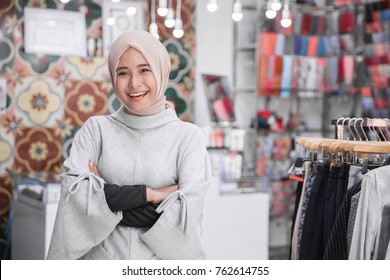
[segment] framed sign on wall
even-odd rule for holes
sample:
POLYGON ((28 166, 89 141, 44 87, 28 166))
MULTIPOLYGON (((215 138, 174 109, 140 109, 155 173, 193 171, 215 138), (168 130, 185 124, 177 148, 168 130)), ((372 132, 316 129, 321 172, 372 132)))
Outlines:
POLYGON ((24 10, 24 28, 25 52, 27 53, 51 55, 62 55, 60 56, 71 55, 86 56, 86 27, 85 14, 81 12, 60 10, 25 7, 24 10))
POLYGON ((115 3, 110 0, 104 0, 102 7, 103 43, 103 55, 108 56, 109 49, 113 41, 120 35, 125 31, 134 30, 145 30, 145 16, 144 16, 146 8, 144 2, 126 1, 122 1, 115 3))

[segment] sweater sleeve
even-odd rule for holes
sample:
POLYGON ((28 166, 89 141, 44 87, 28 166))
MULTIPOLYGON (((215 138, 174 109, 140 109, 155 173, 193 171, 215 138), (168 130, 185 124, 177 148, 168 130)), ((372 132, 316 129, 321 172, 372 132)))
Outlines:
POLYGON ((122 211, 123 218, 120 222, 120 225, 131 227, 152 227, 160 216, 160 214, 156 212, 158 205, 147 203, 146 196, 146 185, 130 185, 120 186, 113 184, 105 184, 104 186, 104 191, 107 203, 109 207, 113 212, 118 211, 122 211))
POLYGON ((109 207, 113 211, 120 211, 128 209, 136 208, 141 206, 145 206, 147 204, 146 193, 146 185, 129 185, 119 186, 115 184, 111 184, 105 183, 104 186, 104 190, 106 201, 109 207))
POLYGON ((126 226, 129 227, 136 227, 141 228, 148 227, 152 227, 158 219, 159 218, 161 214, 156 211, 158 207, 158 205, 149 203, 147 205, 131 209, 123 210, 122 213, 123 217, 121 221, 120 220, 120 225, 126 226))
POLYGON ((95 138, 93 132, 95 128, 90 118, 77 133, 74 139, 69 158, 63 163, 68 171, 61 175, 61 187, 60 198, 47 259, 78 259, 91 249, 99 244, 108 237, 122 219, 122 212, 112 212, 106 202, 104 191, 104 180, 90 173, 88 165, 88 159, 93 159, 96 163, 99 156, 99 151, 100 139, 95 138))
POLYGON ((205 197, 212 178, 210 164, 202 132, 198 128, 186 143, 187 144, 181 154, 178 163, 179 190, 169 195, 160 205, 156 210, 162 213, 160 217, 154 225, 148 231, 141 235, 142 239, 160 259, 205 259, 206 255, 203 246, 202 235, 205 197))

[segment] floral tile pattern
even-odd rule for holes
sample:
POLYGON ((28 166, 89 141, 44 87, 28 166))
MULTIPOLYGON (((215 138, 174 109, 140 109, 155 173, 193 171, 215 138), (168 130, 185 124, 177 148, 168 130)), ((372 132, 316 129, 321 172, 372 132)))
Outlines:
POLYGON ((74 1, 70 1, 64 6, 65 10, 69 10, 78 11, 85 13, 86 17, 86 20, 87 28, 90 28, 96 20, 101 18, 102 15, 101 10, 101 5, 102 4, 98 3, 103 1, 89 0, 72 0, 74 1))
POLYGON ((171 64, 170 82, 177 83, 184 82, 185 78, 188 77, 190 70, 192 66, 192 60, 189 51, 185 47, 185 45, 178 40, 172 39, 168 39, 163 42, 169 53, 170 54, 171 64))
POLYGON ((5 104, 3 104, 4 100, 2 99, 2 106, 5 105, 6 106, 1 109, 0 118, 0 126, 5 125, 7 121, 5 120, 8 118, 12 118, 14 112, 13 101, 13 96, 14 96, 12 88, 9 83, 9 77, 0 75, 0 79, 6 81, 6 85, 5 96, 1 98, 3 98, 5 98, 5 104))
POLYGON ((15 55, 13 39, 12 37, 4 33, 0 27, 0 31, 3 35, 4 36, 0 36, 0 74, 5 74, 6 70, 11 68, 14 63, 14 59, 15 55))
POLYGON ((16 60, 14 66, 14 67, 6 69, 5 75, 7 79, 7 85, 8 91, 13 93, 14 91, 15 86, 19 85, 19 86, 23 84, 23 79, 29 76, 31 76, 31 73, 23 66, 19 66, 16 60))
POLYGON ((63 91, 61 87, 56 86, 55 82, 56 81, 50 78, 36 79, 26 79, 27 87, 17 87, 15 91, 16 100, 15 113, 16 117, 22 118, 24 125, 29 127, 36 126, 53 126, 56 124, 55 120, 63 118, 63 109, 61 105, 63 98, 63 91))
POLYGON ((85 58, 77 56, 68 56, 65 61, 64 68, 66 73, 71 73, 70 79, 74 80, 78 80, 87 79, 96 81, 100 81, 104 79, 104 75, 107 74, 108 70, 105 58, 98 56, 89 58, 85 58))
POLYGON ((192 104, 191 91, 186 84, 170 84, 166 92, 167 100, 173 103, 175 107, 176 112, 180 117, 183 121, 188 121, 189 123, 192 119, 192 109, 190 105, 192 104))
POLYGON ((62 169, 61 151, 62 147, 62 138, 56 132, 54 128, 40 128, 37 127, 33 128, 22 128, 15 138, 15 169, 25 174, 36 172, 56 172, 62 169))
POLYGON ((187 107, 187 105, 183 99, 179 96, 177 87, 173 85, 171 85, 167 88, 166 92, 167 100, 171 102, 174 106, 177 114, 180 115, 181 115, 186 111, 187 107))
POLYGON ((108 112, 109 114, 113 113, 118 110, 121 106, 121 104, 118 98, 117 98, 115 93, 113 89, 111 88, 110 92, 109 90, 108 107, 108 112))
POLYGON ((67 159, 69 157, 70 153, 71 146, 75 135, 79 129, 79 127, 77 128, 73 128, 69 130, 69 134, 68 132, 63 138, 62 149, 62 156, 63 160, 67 159))
POLYGON ((42 55, 25 53, 20 43, 17 47, 18 56, 17 54, 16 58, 18 61, 19 65, 26 65, 31 72, 35 74, 42 75, 44 74, 49 75, 55 65, 59 63, 63 63, 63 59, 61 56, 49 55, 42 55))
POLYGON ((66 88, 65 93, 65 118, 71 119, 72 125, 76 126, 80 126, 90 117, 94 115, 100 115, 107 114, 107 106, 108 94, 107 89, 104 85, 104 83, 99 82, 83 81, 77 82, 73 80, 71 88, 66 88))
POLYGON ((7 174, 7 170, 11 170, 13 165, 14 158, 13 157, 14 137, 13 135, 6 132, 6 128, 2 127, 0 127, 0 177, 2 173, 3 174, 7 174))
POLYGON ((4 127, 5 131, 6 134, 10 134, 15 135, 19 130, 22 126, 22 119, 20 118, 16 118, 14 114, 10 114, 0 118, 0 123, 1 127, 4 127))
POLYGON ((11 12, 14 8, 14 0, 2 0, 0 3, 0 18, 6 17, 5 16, 6 14, 11 12))

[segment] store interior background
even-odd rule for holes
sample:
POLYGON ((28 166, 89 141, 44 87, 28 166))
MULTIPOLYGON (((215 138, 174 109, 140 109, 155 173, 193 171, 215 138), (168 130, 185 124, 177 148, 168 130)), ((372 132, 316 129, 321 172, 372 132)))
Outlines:
MULTIPOLYGON (((258 67, 256 55, 259 47, 260 31, 265 31, 264 11, 266 0, 241 0, 244 19, 236 24, 232 19, 234 0, 219 0, 217 11, 210 13, 206 7, 210 0, 181 0, 181 15, 183 22, 184 36, 178 39, 173 36, 171 28, 166 28, 161 17, 157 16, 160 38, 170 53, 173 67, 167 92, 167 99, 173 102, 180 118, 185 121, 193 122, 203 128, 214 166, 215 179, 206 202, 205 243, 209 258, 214 259, 288 259, 291 218, 294 205, 295 182, 287 179, 287 171, 296 157, 297 151, 293 144, 296 136, 334 137, 334 126, 331 122, 341 117, 389 117, 389 105, 374 107, 375 99, 387 99, 389 95, 372 95, 360 89, 375 86, 370 81, 369 70, 366 78, 367 84, 360 84, 356 92, 348 92, 346 88, 356 88, 350 85, 340 84, 339 91, 328 94, 321 90, 315 91, 311 94, 300 94, 292 91, 291 96, 282 98, 278 93, 267 97, 258 95, 257 88, 240 92, 236 80, 247 81, 252 86, 257 83, 258 67), (219 126, 212 122, 204 82, 202 78, 203 73, 227 77, 233 96, 236 122, 228 126, 219 126), (226 133, 245 131, 244 148, 235 150, 215 145, 215 139, 211 140, 220 130, 226 133), (268 109, 275 118, 280 116, 284 129, 259 129, 256 117, 258 110, 268 109), (237 158, 237 154, 242 160, 239 174, 228 178, 215 163, 228 159, 237 158), (239 53, 240 43, 237 38, 247 40, 244 44, 252 43, 243 56, 239 53), (268 175, 270 168, 277 174, 268 175), (239 23, 244 30, 236 29, 239 23)), ((23 47, 23 7, 35 7, 49 9, 61 9, 86 12, 87 37, 96 39, 95 43, 102 39, 102 30, 105 24, 102 18, 102 7, 104 0, 74 0, 65 5, 58 0, 1 0, 0 7, 0 80, 5 97, 0 112, 0 246, 2 259, 12 258, 12 246, 16 244, 12 238, 17 239, 18 249, 15 254, 29 258, 44 257, 48 244, 47 222, 49 210, 46 206, 36 209, 42 220, 34 221, 37 230, 25 227, 28 223, 18 225, 19 231, 11 226, 17 212, 13 211, 14 196, 21 174, 36 178, 45 184, 62 172, 62 162, 67 156, 74 135, 87 118, 93 115, 110 114, 120 106, 115 97, 110 84, 105 57, 98 50, 90 57, 26 54, 23 47), (40 253, 35 255, 27 250, 40 253)), ((128 1, 122 0, 121 3, 142 3, 145 8, 145 28, 149 25, 151 0, 128 1)), ((353 10, 361 1, 331 1, 353 10)), ((362 54, 353 49, 342 52, 361 62, 362 54)), ((363 26, 357 26, 349 35, 365 37, 363 26)), ((385 43, 384 56, 389 55, 389 38, 385 43)), ((178 3, 174 0, 173 7, 178 3)))

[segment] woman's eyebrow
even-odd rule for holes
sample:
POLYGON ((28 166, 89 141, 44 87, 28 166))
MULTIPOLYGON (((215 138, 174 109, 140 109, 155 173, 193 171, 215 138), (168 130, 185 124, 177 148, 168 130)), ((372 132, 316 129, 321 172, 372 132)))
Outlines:
MULTIPOLYGON (((144 67, 150 67, 150 65, 146 63, 144 64, 140 64, 136 66, 137 68, 144 67)), ((116 71, 126 69, 128 69, 128 67, 124 66, 120 66, 122 67, 118 67, 116 70, 116 71)))

